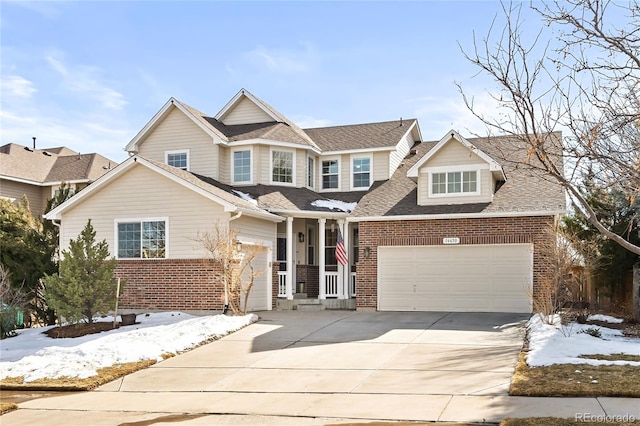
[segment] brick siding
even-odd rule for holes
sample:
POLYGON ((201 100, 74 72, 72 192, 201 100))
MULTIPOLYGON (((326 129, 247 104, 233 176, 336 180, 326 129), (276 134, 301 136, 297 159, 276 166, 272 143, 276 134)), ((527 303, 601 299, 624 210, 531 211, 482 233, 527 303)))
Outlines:
POLYGON ((123 309, 174 310, 221 310, 223 306, 223 298, 224 290, 221 278, 221 271, 217 263, 210 259, 160 259, 156 260, 118 260, 114 275, 127 280, 119 304, 123 309))
POLYGON ((549 271, 544 255, 536 248, 546 237, 545 231, 554 221, 554 216, 533 216, 529 217, 485 218, 389 221, 359 222, 359 261, 357 265, 357 308, 377 308, 377 246, 403 246, 442 245, 445 237, 459 237, 461 245, 527 243, 534 243, 533 263, 533 293, 535 298, 537 286, 549 271), (364 252, 365 247, 371 247, 369 257, 365 259, 364 252))
POLYGON ((319 293, 319 267, 315 265, 296 265, 296 284, 300 282, 304 283, 305 292, 309 298, 317 298, 319 293))

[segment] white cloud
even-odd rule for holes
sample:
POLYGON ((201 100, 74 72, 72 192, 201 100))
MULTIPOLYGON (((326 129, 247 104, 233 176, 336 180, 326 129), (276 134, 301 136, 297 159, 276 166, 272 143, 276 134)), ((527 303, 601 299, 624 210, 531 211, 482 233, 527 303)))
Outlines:
POLYGON ((326 127, 331 125, 331 120, 325 119, 321 119, 303 115, 301 115, 291 117, 292 121, 301 128, 309 128, 326 127))
POLYGON ((28 98, 32 96, 37 90, 31 81, 17 75, 10 75, 3 78, 0 83, 0 87, 2 91, 3 96, 9 95, 22 98, 28 98))
MULTIPOLYGON (((304 43, 297 48, 268 48, 264 46, 259 46, 244 55, 246 60, 258 68, 263 69, 265 68, 273 72, 289 74, 292 73, 299 73, 308 72, 314 69, 317 64, 319 59, 317 54, 310 44, 304 43)), ((228 64, 227 70, 232 69, 228 64)))
POLYGON ((83 97, 88 97, 99 103, 102 107, 115 110, 120 110, 127 104, 124 95, 102 82, 103 76, 103 71, 97 67, 82 65, 65 64, 63 59, 55 56, 63 56, 60 52, 45 56, 46 60, 56 72, 62 76, 61 86, 66 90, 70 91, 83 97))

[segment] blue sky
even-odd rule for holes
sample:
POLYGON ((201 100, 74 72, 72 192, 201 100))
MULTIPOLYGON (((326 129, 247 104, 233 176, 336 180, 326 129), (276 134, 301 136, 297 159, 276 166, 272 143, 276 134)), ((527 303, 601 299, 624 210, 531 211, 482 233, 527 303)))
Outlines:
MULTIPOLYGON (((123 148, 171 96, 213 116, 242 88, 246 88, 304 128, 418 117, 424 140, 438 140, 452 127, 467 136, 472 131, 483 133, 483 127, 468 113, 454 82, 460 82, 475 97, 482 110, 491 111, 492 105, 485 92, 496 86, 465 60, 458 45, 471 50, 474 34, 483 37, 502 6, 497 1, 349 2, 53 2, 21 2, 0 1, 1 143, 31 144, 34 135, 40 148, 64 145, 81 152, 97 152, 119 162, 127 158, 123 148)), ((537 30, 541 24, 534 17, 529 28, 537 30)))

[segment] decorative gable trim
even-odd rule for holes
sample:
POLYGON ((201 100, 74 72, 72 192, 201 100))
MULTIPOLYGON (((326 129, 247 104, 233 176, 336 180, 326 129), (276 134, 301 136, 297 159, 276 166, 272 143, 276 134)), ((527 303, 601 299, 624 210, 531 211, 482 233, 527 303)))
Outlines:
POLYGON ((498 172, 505 181, 506 177, 500 164, 490 156, 472 144, 454 130, 451 130, 427 153, 407 171, 407 177, 413 178, 417 178, 419 173, 420 168, 440 150, 452 139, 458 141, 477 155, 487 163, 491 172, 498 172))
POLYGON ((173 97, 171 97, 164 105, 134 138, 129 142, 125 148, 125 151, 132 153, 136 153, 138 150, 138 144, 144 140, 168 115, 175 107, 180 111, 206 133, 216 142, 225 142, 229 139, 225 135, 216 129, 209 125, 203 120, 195 116, 191 110, 182 103, 173 97))

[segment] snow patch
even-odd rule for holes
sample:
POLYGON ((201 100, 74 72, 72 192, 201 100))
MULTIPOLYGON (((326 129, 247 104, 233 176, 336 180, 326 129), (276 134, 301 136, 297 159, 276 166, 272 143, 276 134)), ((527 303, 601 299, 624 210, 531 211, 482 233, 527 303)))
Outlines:
POLYGON ((258 203, 256 199, 253 198, 250 194, 239 191, 234 189, 233 192, 238 196, 244 200, 250 202, 255 205, 257 206, 258 203))
POLYGON ((640 356, 640 340, 632 338, 625 337, 621 331, 602 327, 597 327, 601 334, 600 338, 590 335, 585 331, 595 326, 586 324, 570 323, 565 325, 561 324, 560 318, 557 314, 551 318, 552 325, 543 322, 539 315, 534 315, 527 324, 529 335, 529 351, 526 356, 527 364, 532 367, 556 364, 620 365, 640 366, 640 362, 636 361, 610 360, 598 360, 579 357, 582 355, 587 356, 596 354, 603 355, 624 354, 640 356))
POLYGON ((332 210, 335 209, 350 213, 355 208, 357 204, 356 202, 348 203, 343 201, 330 199, 323 199, 321 200, 316 200, 311 203, 312 206, 322 208, 327 208, 332 210))
POLYGON ((587 319, 587 321, 599 321, 611 323, 622 323, 623 319, 618 318, 606 315, 598 314, 594 315, 589 315, 587 319))
MULTIPOLYGON (((162 354, 175 354, 194 347, 203 342, 226 335, 258 320, 257 315, 234 316, 220 315, 199 317, 177 312, 164 312, 145 315, 139 314, 136 319, 141 323, 134 326, 121 327, 115 330, 76 338, 52 339, 41 333, 52 327, 21 330, 18 336, 3 340, 0 352, 0 380, 9 377, 24 377, 25 382, 46 378, 74 377, 84 378, 96 375, 98 370, 116 364, 150 360, 162 361, 162 354)), ((106 317, 98 320, 112 322, 113 318, 106 317)))

